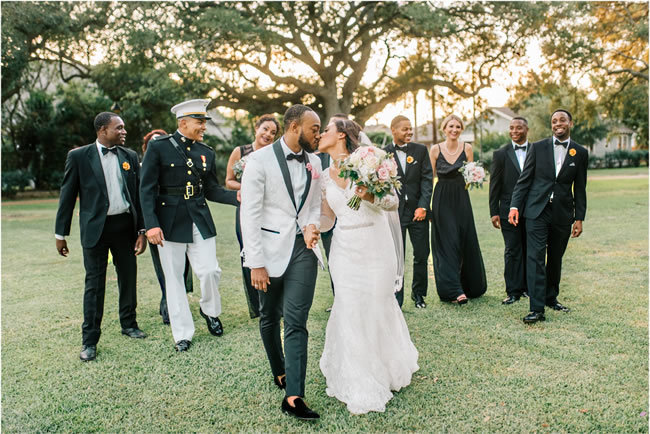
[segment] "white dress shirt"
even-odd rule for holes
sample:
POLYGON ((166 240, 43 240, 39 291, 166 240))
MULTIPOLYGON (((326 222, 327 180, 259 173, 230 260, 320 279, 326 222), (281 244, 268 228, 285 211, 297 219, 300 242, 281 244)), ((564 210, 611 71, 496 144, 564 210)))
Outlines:
MULTIPOLYGON (((300 162, 297 160, 293 159, 291 160, 287 160, 287 164, 291 180, 296 207, 300 207, 300 202, 306 186, 307 178, 307 173, 305 167, 305 163, 300 162)), ((290 154, 294 154, 294 152, 289 148, 284 140, 284 137, 281 137, 281 145, 285 158, 290 154)), ((302 150, 298 154, 303 154, 305 159, 309 159, 304 150, 302 150)))
MULTIPOLYGON (((560 145, 555 145, 556 141, 562 141, 554 136, 553 136, 555 169, 556 177, 559 173, 567 153, 568 149, 568 144, 566 148, 560 145)), ((570 142, 570 137, 561 142, 570 142)))
POLYGON ((523 168, 525 160, 528 147, 528 141, 521 145, 518 144, 513 141, 512 140, 512 145, 515 150, 515 154, 519 164, 520 170, 523 170, 523 168), (519 149, 515 149, 515 146, 525 146, 526 150, 519 149))
MULTIPOLYGON (((404 174, 405 175, 406 175, 407 167, 407 148, 408 144, 405 144, 401 146, 399 146, 394 143, 393 144, 394 148, 396 149, 395 154, 395 156, 401 167, 404 174), (404 151, 405 152, 398 151, 398 149, 403 149, 404 151)), ((404 200, 408 200, 408 197, 406 193, 404 200)))

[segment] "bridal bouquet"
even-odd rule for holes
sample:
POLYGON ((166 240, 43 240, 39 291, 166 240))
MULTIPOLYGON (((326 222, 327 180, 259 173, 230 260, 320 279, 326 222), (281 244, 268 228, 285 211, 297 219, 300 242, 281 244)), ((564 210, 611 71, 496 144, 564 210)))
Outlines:
MULTIPOLYGON (((392 192, 393 188, 398 190, 402 187, 397 174, 397 165, 392 154, 389 154, 382 150, 373 146, 361 146, 337 165, 340 170, 339 177, 351 180, 354 185, 366 187, 370 193, 379 199, 392 192)), ((355 194, 346 204, 353 210, 358 210, 361 203, 361 198, 355 194)))
POLYGON ((482 167, 482 163, 478 162, 465 162, 459 170, 462 174, 466 183, 465 188, 467 190, 473 187, 481 188, 484 181, 486 177, 486 170, 482 167))
POLYGON ((245 168, 247 156, 245 156, 241 158, 233 165, 233 170, 235 177, 237 181, 241 181, 241 178, 243 174, 245 168))

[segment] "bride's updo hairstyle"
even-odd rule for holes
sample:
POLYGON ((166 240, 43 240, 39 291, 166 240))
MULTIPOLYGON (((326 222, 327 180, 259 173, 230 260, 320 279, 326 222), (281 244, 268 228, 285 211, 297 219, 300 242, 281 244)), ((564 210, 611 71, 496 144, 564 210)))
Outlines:
POLYGON ((360 126, 355 122, 351 120, 345 119, 340 119, 338 118, 334 120, 335 127, 336 125, 337 132, 343 132, 346 136, 346 149, 348 153, 352 154, 359 146, 359 134, 361 130, 360 126))
POLYGON ((454 114, 451 114, 444 118, 441 124, 440 129, 441 131, 445 131, 444 130, 449 121, 454 120, 458 121, 461 125, 461 129, 464 130, 465 126, 463 120, 458 116, 454 114))

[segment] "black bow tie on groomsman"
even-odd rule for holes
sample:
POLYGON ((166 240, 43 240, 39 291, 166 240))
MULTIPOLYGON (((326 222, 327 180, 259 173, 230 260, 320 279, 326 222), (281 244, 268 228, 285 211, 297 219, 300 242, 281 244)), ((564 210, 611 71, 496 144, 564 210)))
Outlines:
POLYGON ((515 151, 520 150, 526 151, 527 150, 527 146, 525 145, 515 145, 514 148, 515 151))
POLYGON ((407 151, 407 145, 400 146, 396 145, 395 146, 396 151, 400 151, 406 153, 407 151))
POLYGON ((563 142, 564 141, 555 140, 554 145, 557 146, 563 146, 565 149, 568 146, 569 142, 568 140, 563 142))
POLYGON ((113 146, 115 147, 108 148, 106 147, 102 147, 102 155, 105 155, 110 152, 115 153, 113 154, 117 155, 117 147, 113 146))
POLYGON ((294 159, 301 163, 302 163, 305 161, 305 157, 304 153, 299 154, 289 153, 291 154, 287 155, 287 161, 293 160, 294 159))

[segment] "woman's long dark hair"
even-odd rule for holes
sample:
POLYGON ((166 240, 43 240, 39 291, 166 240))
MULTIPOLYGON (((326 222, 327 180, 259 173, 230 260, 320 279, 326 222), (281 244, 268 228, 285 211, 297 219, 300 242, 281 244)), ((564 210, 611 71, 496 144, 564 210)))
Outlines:
POLYGON ((355 122, 351 120, 343 119, 335 119, 334 123, 338 132, 343 132, 346 136, 346 149, 348 153, 352 154, 359 146, 359 134, 361 130, 360 126, 355 122))

